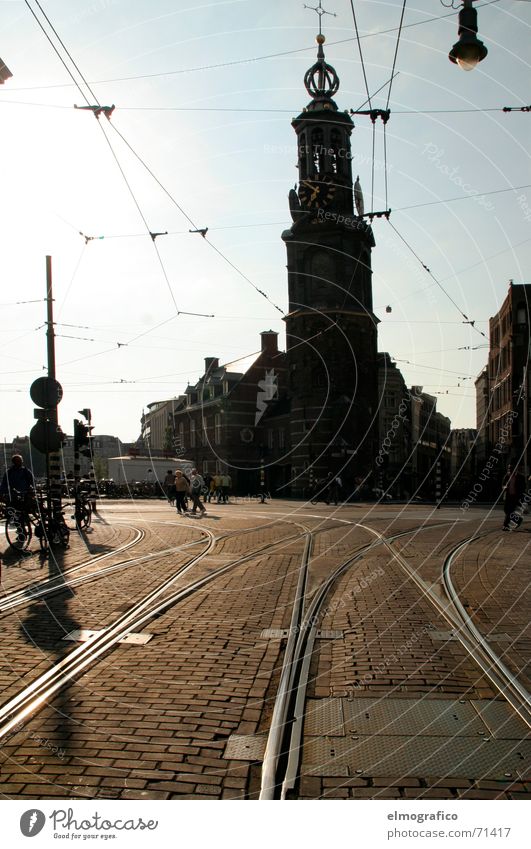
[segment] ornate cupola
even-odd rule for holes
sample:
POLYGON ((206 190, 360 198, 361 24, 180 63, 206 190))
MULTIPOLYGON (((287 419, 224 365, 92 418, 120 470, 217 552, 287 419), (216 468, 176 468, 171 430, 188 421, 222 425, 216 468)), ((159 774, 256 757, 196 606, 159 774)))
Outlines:
POLYGON ((319 34, 316 39, 318 46, 317 61, 305 74, 304 83, 311 100, 300 115, 292 121, 292 125, 297 135, 299 181, 297 199, 290 197, 290 206, 295 213, 300 208, 307 213, 319 209, 331 209, 346 215, 353 214, 352 192, 353 188, 350 136, 354 125, 349 115, 339 110, 333 98, 338 91, 340 82, 336 70, 326 62, 323 46, 325 42, 325 35, 319 34))

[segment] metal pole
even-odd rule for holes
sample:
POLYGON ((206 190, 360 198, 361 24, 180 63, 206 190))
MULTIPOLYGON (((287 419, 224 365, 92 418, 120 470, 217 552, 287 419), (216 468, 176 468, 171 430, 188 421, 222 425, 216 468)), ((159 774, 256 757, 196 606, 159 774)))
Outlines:
MULTIPOLYGON (((46 284, 47 316, 47 347, 48 369, 48 376, 54 379, 56 378, 55 361, 55 336, 53 318, 52 274, 52 257, 47 255, 46 258, 46 284)), ((57 407, 55 409, 57 415, 57 407)))
MULTIPOLYGON (((52 256, 46 255, 46 290, 47 312, 47 348, 48 374, 50 378, 56 379, 55 348, 55 335, 53 317, 52 265, 52 256)), ((60 455, 57 451, 50 452, 47 446, 47 469, 48 509, 49 520, 52 520, 55 510, 60 510, 61 506, 60 471, 60 455)), ((49 411, 49 420, 56 429, 58 422, 57 403, 49 411)))
MULTIPOLYGON (((93 445, 91 435, 91 431, 89 430, 90 463, 90 469, 89 474, 90 486, 91 508, 93 512, 97 512, 97 504, 96 500, 98 496, 95 475, 93 445)), ((91 427, 91 410, 87 409, 88 414, 87 419, 89 428, 91 427)))

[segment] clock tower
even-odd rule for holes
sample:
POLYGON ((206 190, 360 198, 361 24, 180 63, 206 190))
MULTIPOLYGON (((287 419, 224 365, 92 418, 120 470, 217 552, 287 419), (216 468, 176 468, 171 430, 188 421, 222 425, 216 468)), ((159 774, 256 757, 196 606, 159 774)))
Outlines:
POLYGON ((348 113, 339 111, 333 98, 339 88, 339 78, 334 68, 325 61, 323 35, 318 34, 317 62, 305 73, 304 84, 312 101, 292 123, 297 136, 298 156, 298 184, 289 192, 289 205, 293 224, 281 235, 287 250, 289 309, 286 318, 288 375, 291 399, 291 424, 292 494, 307 492, 313 480, 326 478, 328 473, 341 474, 345 495, 364 479, 372 487, 371 474, 376 454, 378 391, 377 360, 377 319, 372 312, 371 251, 375 244, 371 227, 363 217, 363 200, 359 183, 353 184, 351 142, 353 122, 348 113))

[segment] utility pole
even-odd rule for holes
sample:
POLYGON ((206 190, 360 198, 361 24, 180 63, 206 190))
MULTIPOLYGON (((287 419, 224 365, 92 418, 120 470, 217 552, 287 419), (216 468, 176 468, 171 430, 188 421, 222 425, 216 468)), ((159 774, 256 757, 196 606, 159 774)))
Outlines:
MULTIPOLYGON (((55 344, 55 334, 53 316, 52 266, 52 257, 46 255, 46 291, 47 313, 47 355, 48 377, 56 381, 55 344)), ((60 452, 54 450, 46 450, 47 462, 48 494, 48 511, 51 518, 56 509, 60 511, 61 503, 60 452)), ((57 430, 58 422, 57 404, 54 404, 49 411, 49 418, 54 430, 57 430)))

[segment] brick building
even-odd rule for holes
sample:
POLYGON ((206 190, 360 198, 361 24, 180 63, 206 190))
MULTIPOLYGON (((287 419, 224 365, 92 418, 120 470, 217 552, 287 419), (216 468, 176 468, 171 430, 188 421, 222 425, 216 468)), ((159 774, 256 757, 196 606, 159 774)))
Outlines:
POLYGON ((531 284, 514 284, 511 280, 507 296, 499 311, 489 322, 489 334, 488 383, 489 401, 486 413, 488 446, 490 451, 495 446, 501 446, 505 459, 504 466, 510 460, 523 462, 529 475, 531 455, 529 444, 530 422, 529 379, 529 366, 531 358, 530 325, 531 309, 531 284))
POLYGON ((183 396, 176 400, 172 417, 173 437, 181 455, 190 460, 203 475, 227 472, 231 476, 234 490, 240 494, 257 493, 263 474, 267 488, 276 490, 290 483, 291 467, 289 456, 289 405, 286 395, 286 354, 278 349, 278 333, 264 330, 261 334, 261 350, 250 366, 243 372, 233 372, 216 357, 205 357, 205 371, 196 384, 187 387, 183 396))

